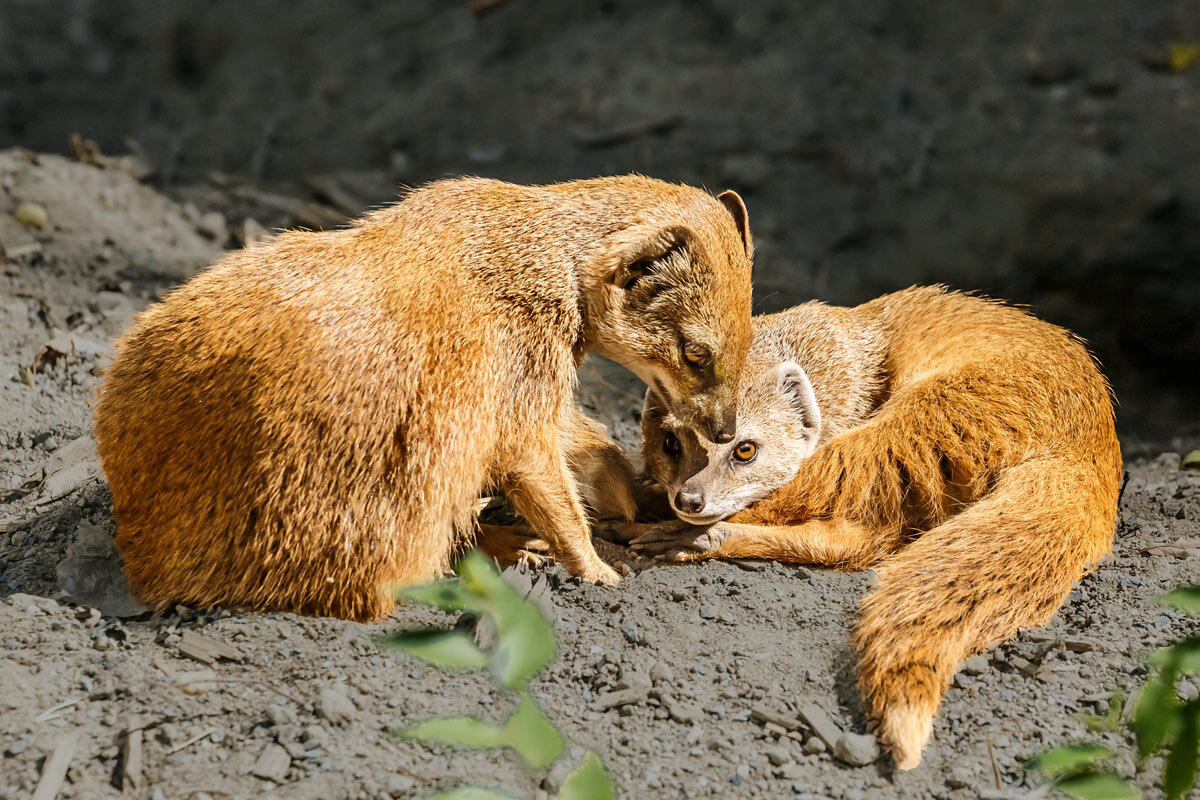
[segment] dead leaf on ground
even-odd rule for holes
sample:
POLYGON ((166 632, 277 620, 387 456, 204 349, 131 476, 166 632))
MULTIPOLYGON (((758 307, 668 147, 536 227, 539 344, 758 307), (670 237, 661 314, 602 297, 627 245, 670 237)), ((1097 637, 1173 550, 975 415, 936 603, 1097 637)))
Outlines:
POLYGON ((35 357, 33 365, 33 369, 40 372, 45 366, 52 366, 62 357, 72 355, 83 357, 93 356, 112 355, 114 351, 109 344, 88 339, 77 334, 59 332, 44 344, 35 357))
POLYGON ((1200 539, 1194 538, 1182 538, 1174 541, 1156 543, 1148 545, 1142 550, 1142 554, 1152 556, 1186 558, 1196 555, 1200 555, 1200 539))

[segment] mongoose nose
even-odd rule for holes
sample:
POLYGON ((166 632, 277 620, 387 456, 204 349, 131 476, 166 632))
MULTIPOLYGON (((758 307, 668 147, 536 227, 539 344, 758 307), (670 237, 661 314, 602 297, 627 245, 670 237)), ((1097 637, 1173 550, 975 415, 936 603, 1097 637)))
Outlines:
POLYGON ((713 441, 718 444, 728 443, 733 440, 736 430, 734 426, 723 426, 723 427, 715 431, 713 435, 713 441))
POLYGON ((704 497, 702 493, 696 492, 688 492, 681 490, 675 495, 675 505, 677 510, 687 513, 697 513, 702 510, 704 503, 704 497))

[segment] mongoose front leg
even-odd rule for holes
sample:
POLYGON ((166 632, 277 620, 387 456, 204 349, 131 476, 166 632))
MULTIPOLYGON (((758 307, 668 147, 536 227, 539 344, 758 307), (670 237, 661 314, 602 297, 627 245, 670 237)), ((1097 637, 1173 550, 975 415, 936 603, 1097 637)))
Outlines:
POLYGON ((633 549, 648 555, 655 555, 671 561, 692 561, 717 558, 755 558, 829 566, 856 568, 875 559, 880 551, 881 537, 863 525, 845 520, 812 520, 801 524, 789 526, 772 526, 727 522, 718 523, 707 528, 687 525, 682 528, 670 523, 657 526, 644 526, 653 529, 633 541, 633 549))
POLYGON ((598 583, 613 584, 619 581, 619 574, 601 559, 594 549, 589 526, 575 488, 574 480, 562 453, 554 449, 539 463, 526 465, 522 471, 512 477, 506 493, 516 509, 550 545, 552 555, 575 576, 598 583))
POLYGON ((485 524, 479 524, 476 539, 476 546, 499 563, 502 568, 519 563, 528 564, 532 566, 545 566, 550 560, 548 543, 538 537, 532 529, 524 526, 505 526, 485 524))

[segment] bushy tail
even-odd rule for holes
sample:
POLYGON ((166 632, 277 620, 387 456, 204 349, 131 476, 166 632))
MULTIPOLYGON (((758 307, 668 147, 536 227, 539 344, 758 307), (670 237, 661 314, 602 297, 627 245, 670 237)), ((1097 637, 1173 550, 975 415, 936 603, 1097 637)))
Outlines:
POLYGON ((917 766, 932 729, 932 720, 948 683, 962 661, 1022 629, 1047 622, 1088 567, 1110 550, 1114 526, 1118 475, 1105 475, 1105 466, 1050 456, 1031 459, 1004 472, 991 493, 967 509, 926 533, 877 567, 878 587, 863 600, 854 638, 859 658, 859 689, 872 724, 902 770, 917 766))

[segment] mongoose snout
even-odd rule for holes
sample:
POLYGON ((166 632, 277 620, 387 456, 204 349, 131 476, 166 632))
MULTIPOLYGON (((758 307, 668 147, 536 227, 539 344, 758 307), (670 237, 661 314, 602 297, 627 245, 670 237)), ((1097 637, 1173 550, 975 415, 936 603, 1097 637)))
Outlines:
POLYGON ((509 556, 520 536, 475 522, 479 494, 503 489, 529 525, 573 575, 613 583, 618 574, 594 552, 577 480, 626 519, 635 513, 633 475, 619 449, 572 405, 575 370, 586 351, 598 351, 662 386, 673 412, 721 435, 731 421, 750 337, 750 265, 753 245, 742 199, 633 175, 530 187, 480 179, 436 181, 336 232, 286 232, 267 242, 229 255, 140 316, 121 339, 98 395, 94 422, 98 446, 113 496, 119 546, 132 590, 148 605, 226 606, 372 619, 390 611, 395 586, 431 579, 447 569, 456 551, 474 541, 497 556, 509 556))

